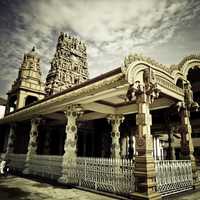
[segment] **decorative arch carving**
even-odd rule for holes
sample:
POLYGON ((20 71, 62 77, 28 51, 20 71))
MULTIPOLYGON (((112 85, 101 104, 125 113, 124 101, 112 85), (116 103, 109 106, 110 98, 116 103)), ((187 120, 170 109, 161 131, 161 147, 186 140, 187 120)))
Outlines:
MULTIPOLYGON (((192 55, 185 57, 177 66, 179 73, 183 75, 184 79, 187 79, 187 77, 189 70, 195 68, 193 67, 197 67, 200 68, 200 55, 192 55)), ((173 74, 174 72, 176 70, 173 70, 173 74)))
POLYGON ((151 77, 153 71, 154 77, 155 81, 157 77, 159 78, 165 79, 169 81, 174 84, 174 79, 169 72, 170 72, 170 68, 158 63, 150 58, 148 58, 135 54, 134 55, 130 55, 125 58, 124 63, 124 64, 121 69, 122 69, 122 71, 125 75, 125 79, 127 80, 129 84, 133 84, 133 83, 138 81, 143 82, 143 75, 146 69, 150 69, 150 75, 151 77))

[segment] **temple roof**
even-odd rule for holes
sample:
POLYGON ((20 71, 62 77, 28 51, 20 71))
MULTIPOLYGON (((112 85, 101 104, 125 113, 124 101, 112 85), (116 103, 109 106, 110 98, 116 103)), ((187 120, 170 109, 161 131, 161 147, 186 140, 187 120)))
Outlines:
POLYGON ((191 60, 200 60, 200 55, 193 55, 185 56, 178 64, 174 64, 168 65, 161 64, 155 60, 149 57, 146 57, 140 54, 131 54, 126 57, 125 56, 124 65, 125 67, 129 65, 129 64, 133 62, 140 61, 145 62, 158 68, 162 69, 170 74, 175 70, 181 70, 185 63, 191 60))

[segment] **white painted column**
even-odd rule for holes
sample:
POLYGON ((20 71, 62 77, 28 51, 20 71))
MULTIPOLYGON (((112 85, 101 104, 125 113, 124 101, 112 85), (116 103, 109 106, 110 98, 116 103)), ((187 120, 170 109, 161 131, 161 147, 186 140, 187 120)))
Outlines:
POLYGON ((121 157, 124 158, 126 157, 126 137, 124 136, 121 140, 121 157))
POLYGON ((37 148, 37 143, 38 131, 38 127, 40 123, 41 119, 39 118, 35 118, 31 120, 31 126, 29 142, 28 147, 28 151, 26 156, 25 167, 24 171, 22 172, 25 174, 29 174, 30 172, 30 162, 32 158, 32 156, 36 154, 37 148))
POLYGON ((154 135, 153 140, 153 144, 154 152, 153 150, 154 154, 154 159, 157 160, 157 152, 156 141, 156 137, 154 135))
POLYGON ((86 157, 86 152, 87 148, 86 150, 87 145, 86 147, 87 143, 87 134, 86 136, 87 132, 84 132, 82 136, 83 140, 83 156, 86 157))
POLYGON ((78 118, 80 114, 79 110, 81 108, 76 105, 69 105, 64 112, 67 119, 66 132, 66 137, 64 147, 64 151, 62 167, 62 175, 59 179, 59 182, 66 183, 68 183, 68 174, 70 171, 71 170, 75 169, 76 165, 77 149, 77 118, 78 118))
POLYGON ((132 136, 133 146, 133 157, 135 157, 136 153, 136 141, 135 136, 132 136))
POLYGON ((126 136, 126 159, 129 155, 129 136, 126 136))
POLYGON ((161 157, 160 155, 161 158, 159 159, 164 160, 164 153, 162 143, 160 140, 160 153, 161 157))
POLYGON ((7 146, 6 149, 5 158, 7 158, 7 156, 11 153, 13 153, 14 149, 14 142, 16 135, 15 134, 16 124, 11 124, 10 127, 9 133, 7 146))
POLYGON ((51 134, 50 136, 52 128, 50 127, 48 127, 45 134, 44 149, 44 153, 45 155, 49 155, 50 153, 50 144, 51 136, 50 138, 51 134))
POLYGON ((158 160, 162 159, 161 158, 160 144, 160 142, 159 137, 156 137, 156 149, 157 155, 156 155, 158 160))
POLYGON ((120 133, 119 128, 124 119, 125 118, 121 115, 111 115, 108 117, 108 121, 111 123, 112 127, 112 131, 111 135, 112 139, 111 154, 111 157, 114 158, 120 158, 120 143, 119 141, 120 137, 120 133))

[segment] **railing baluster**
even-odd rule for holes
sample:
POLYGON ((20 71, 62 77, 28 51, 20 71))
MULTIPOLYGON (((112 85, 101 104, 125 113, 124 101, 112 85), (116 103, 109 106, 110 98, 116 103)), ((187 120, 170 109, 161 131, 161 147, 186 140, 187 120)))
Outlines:
POLYGON ((155 160, 156 179, 157 191, 161 193, 162 196, 164 196, 172 194, 177 192, 181 192, 187 190, 192 189, 192 180, 193 182, 192 176, 192 172, 191 161, 189 160, 169 160, 171 161, 165 160, 157 160, 156 162, 155 160))

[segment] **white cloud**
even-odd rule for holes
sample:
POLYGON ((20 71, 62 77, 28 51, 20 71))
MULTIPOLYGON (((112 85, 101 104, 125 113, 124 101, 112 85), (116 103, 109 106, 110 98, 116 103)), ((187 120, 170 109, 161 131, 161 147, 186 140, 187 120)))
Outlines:
MULTIPOLYGON (((155 48, 161 48, 162 44, 167 43, 183 25, 187 28, 192 20, 194 20, 199 12, 200 5, 199 1, 181 0, 174 1, 170 0, 139 0, 129 0, 125 1, 117 0, 103 1, 93 0, 79 0, 75 1, 71 0, 66 1, 62 0, 57 1, 53 0, 37 0, 33 1, 26 1, 26 3, 21 2, 20 7, 14 7, 12 11, 16 17, 14 21, 15 25, 15 30, 8 39, 6 35, 2 38, 8 42, 2 41, 0 52, 2 57, 0 60, 3 65, 9 64, 12 68, 19 67, 23 53, 31 48, 33 44, 37 46, 42 57, 42 66, 45 76, 50 66, 49 62, 52 58, 54 53, 58 35, 60 31, 69 32, 78 36, 88 44, 88 58, 90 75, 92 77, 118 66, 123 62, 123 57, 130 52, 139 51, 139 52, 148 53, 155 48)), ((1 72, 0 76, 3 78, 6 72, 1 72)), ((12 77, 7 76, 8 79, 12 77)))

